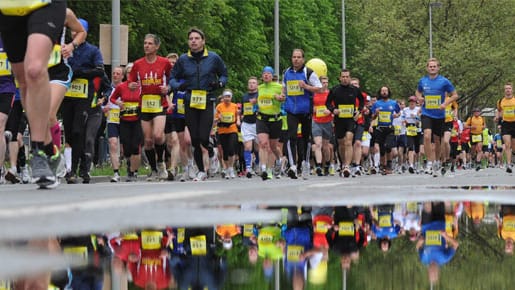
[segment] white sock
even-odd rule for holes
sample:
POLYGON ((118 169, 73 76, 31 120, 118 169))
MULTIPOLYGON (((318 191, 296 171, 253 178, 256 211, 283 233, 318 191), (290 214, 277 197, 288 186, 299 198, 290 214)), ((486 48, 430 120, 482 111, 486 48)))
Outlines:
POLYGON ((64 151, 65 165, 66 169, 68 172, 71 171, 72 157, 72 148, 70 147, 65 147, 64 151))

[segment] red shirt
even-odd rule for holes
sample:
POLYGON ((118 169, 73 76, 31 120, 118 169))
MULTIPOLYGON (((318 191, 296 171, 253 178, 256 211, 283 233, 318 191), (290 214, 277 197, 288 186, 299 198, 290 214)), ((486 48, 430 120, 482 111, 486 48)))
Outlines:
POLYGON ((459 139, 459 125, 458 121, 454 120, 453 121, 453 126, 451 134, 450 142, 454 143, 458 143, 459 139))
POLYGON ((331 122, 333 118, 331 113, 327 114, 329 115, 324 116, 322 112, 325 109, 327 109, 325 105, 329 91, 321 93, 315 93, 313 97, 313 105, 314 109, 313 116, 313 121, 316 123, 326 123, 331 122))
POLYGON ((168 59, 157 55, 157 59, 152 63, 148 63, 145 57, 139 59, 135 61, 132 70, 128 77, 128 82, 138 82, 141 86, 141 95, 158 95, 162 96, 161 101, 164 108, 168 107, 167 99, 161 92, 161 86, 168 84, 172 67, 168 59))
POLYGON ((461 139, 461 143, 464 144, 469 142, 470 140, 470 136, 471 132, 470 128, 467 128, 462 131, 460 139, 461 139))
POLYGON ((137 263, 129 263, 127 264, 129 271, 130 271, 135 285, 144 289, 147 284, 155 284, 157 289, 168 289, 171 278, 171 272, 166 258, 161 257, 161 249, 157 250, 142 250, 141 255, 141 260, 137 263))
POLYGON ((120 112, 120 119, 126 121, 135 121, 139 120, 138 114, 132 112, 134 107, 139 108, 141 101, 140 90, 138 89, 132 91, 128 87, 128 80, 118 85, 113 92, 110 97, 110 102, 114 104, 119 99, 124 103, 123 108, 120 112), (124 110, 132 111, 131 112, 124 113, 124 110))

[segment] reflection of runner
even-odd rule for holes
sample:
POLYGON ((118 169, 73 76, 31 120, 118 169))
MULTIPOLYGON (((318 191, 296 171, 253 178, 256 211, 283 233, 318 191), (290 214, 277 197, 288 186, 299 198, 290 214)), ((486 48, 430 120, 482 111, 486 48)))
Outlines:
MULTIPOLYGON (((2 42, 0 38, 0 108, 0 165, 3 165, 0 168, 0 183, 5 183, 4 176, 8 176, 4 170, 3 164, 5 160, 6 144, 6 138, 3 138, 5 129, 9 114, 11 110, 16 89, 15 86, 13 77, 9 65, 4 65, 7 61, 7 57, 4 52, 4 47, 2 42)), ((10 180, 14 180, 15 175, 11 173, 14 178, 10 180)))
POLYGON ((58 39, 62 32, 66 13, 66 1, 51 1, 0 1, 0 31, 8 59, 12 66, 12 70, 18 81, 31 132, 31 148, 33 157, 31 163, 33 181, 38 184, 40 188, 47 188, 55 183, 56 178, 49 165, 49 157, 54 154, 48 127, 48 121, 50 109, 50 87, 47 66, 53 45, 58 39))
POLYGON ((504 249, 506 254, 513 255, 514 250, 515 230, 515 206, 511 205, 501 205, 501 209, 498 217, 496 214, 496 220, 498 228, 498 236, 505 241, 505 245, 504 249))

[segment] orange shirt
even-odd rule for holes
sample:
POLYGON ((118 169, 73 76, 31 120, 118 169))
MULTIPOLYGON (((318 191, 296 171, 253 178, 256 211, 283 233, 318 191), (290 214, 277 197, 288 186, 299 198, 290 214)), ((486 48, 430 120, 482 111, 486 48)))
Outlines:
POLYGON ((216 228, 216 233, 221 237, 227 237, 225 236, 233 237, 239 234, 240 232, 240 227, 235 224, 228 224, 224 225, 218 225, 216 228))
POLYGON ((471 129, 471 134, 473 135, 477 135, 482 134, 483 127, 485 124, 483 117, 481 116, 475 117, 477 116, 472 116, 467 119, 466 124, 468 126, 473 126, 475 127, 471 129))
MULTIPOLYGON (((453 113, 455 109, 456 111, 458 107, 458 103, 455 101, 452 102, 452 103, 448 105, 445 109, 445 122, 452 122, 454 119, 454 115, 453 113)), ((446 97, 447 99, 451 97, 446 97)))
POLYGON ((515 122, 515 97, 509 98, 511 99, 504 98, 498 102, 498 104, 497 108, 499 112, 502 112, 502 118, 504 122, 515 122))
POLYGON ((218 121, 218 133, 223 134, 238 133, 238 129, 236 123, 238 116, 238 107, 236 103, 231 102, 227 104, 223 102, 216 106, 216 110, 215 117, 218 121))
POLYGON ((505 240, 509 238, 515 240, 515 216, 504 216, 503 218, 503 222, 499 230, 500 230, 500 236, 505 240))

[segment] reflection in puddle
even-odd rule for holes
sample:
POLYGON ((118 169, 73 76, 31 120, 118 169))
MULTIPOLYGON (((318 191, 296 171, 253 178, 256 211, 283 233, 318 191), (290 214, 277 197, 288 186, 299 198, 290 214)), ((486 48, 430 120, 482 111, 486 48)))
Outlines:
MULTIPOLYGON (((515 282, 513 257, 515 233, 515 206, 472 202, 451 202, 413 203, 371 206, 301 207, 274 208, 282 211, 282 219, 272 224, 236 224, 218 225, 201 228, 173 228, 169 227, 140 229, 120 232, 51 239, 48 246, 59 241, 60 250, 75 267, 52 272, 51 281, 53 289, 340 289, 385 289, 430 289, 431 283, 439 289, 512 289, 515 282)), ((18 278, 0 282, 0 290, 23 289, 14 287, 25 280, 18 278)), ((42 282, 49 277, 40 276, 42 282)))
POLYGON ((475 186, 448 186, 430 187, 428 188, 447 189, 468 190, 515 190, 515 186, 504 186, 484 185, 479 185, 475 186))

